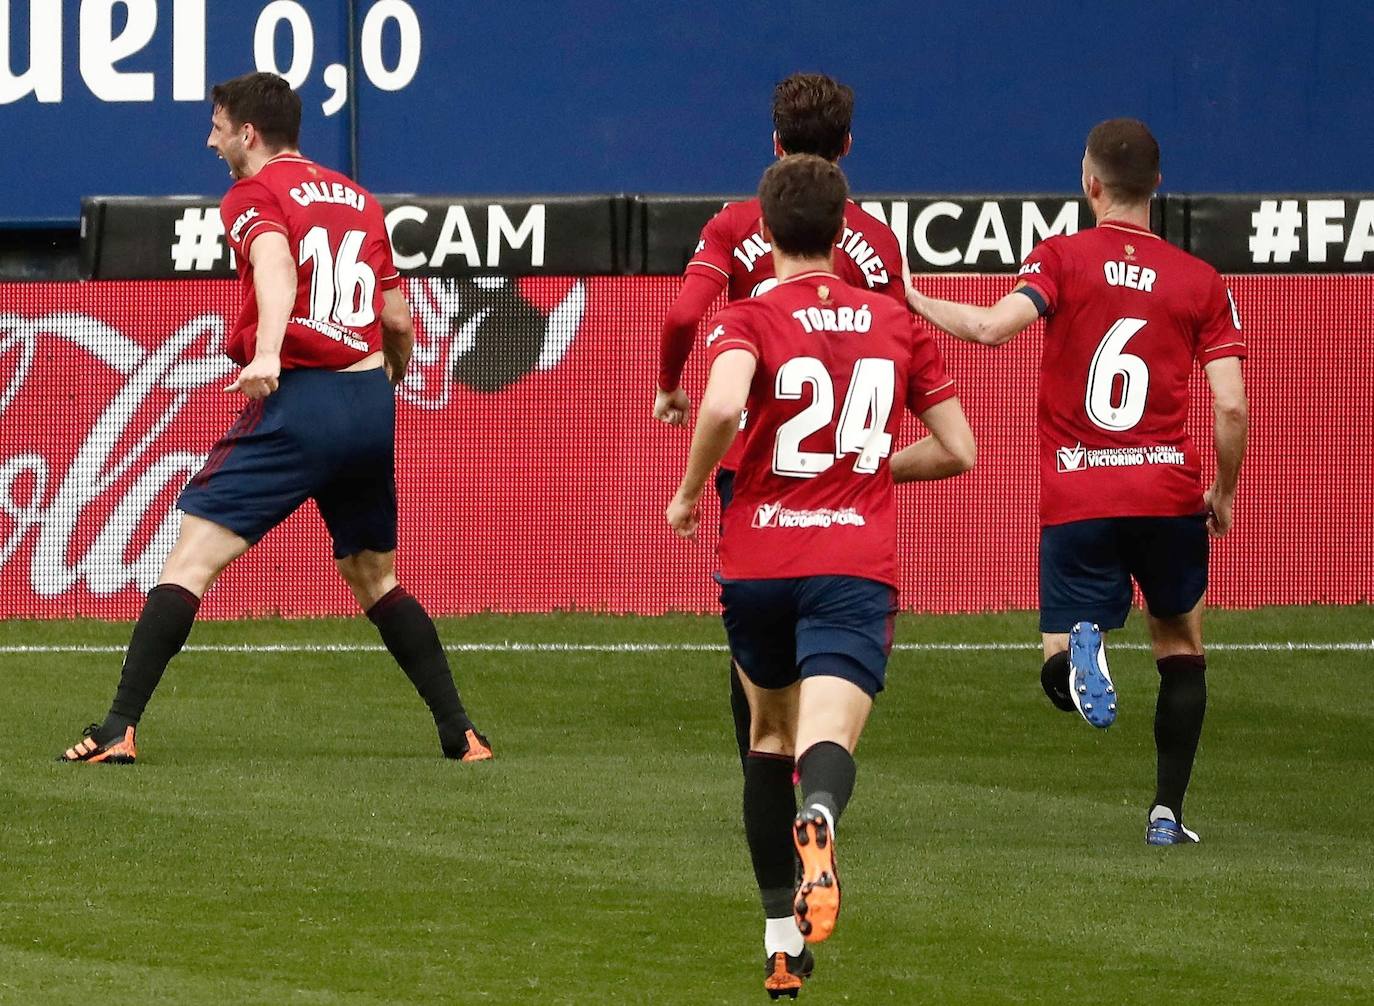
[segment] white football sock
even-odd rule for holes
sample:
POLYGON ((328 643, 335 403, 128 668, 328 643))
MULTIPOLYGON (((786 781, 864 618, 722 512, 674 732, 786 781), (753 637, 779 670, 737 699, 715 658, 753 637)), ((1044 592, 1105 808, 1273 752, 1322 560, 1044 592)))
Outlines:
POLYGON ((1152 824, 1161 819, 1165 819, 1176 822, 1175 816, 1172 810, 1162 805, 1155 805, 1150 812, 1149 819, 1149 823, 1152 824))
POLYGON ((784 952, 792 956, 798 956, 804 947, 804 939, 793 916, 790 915, 784 918, 766 919, 764 939, 766 954, 771 955, 778 952, 784 952))

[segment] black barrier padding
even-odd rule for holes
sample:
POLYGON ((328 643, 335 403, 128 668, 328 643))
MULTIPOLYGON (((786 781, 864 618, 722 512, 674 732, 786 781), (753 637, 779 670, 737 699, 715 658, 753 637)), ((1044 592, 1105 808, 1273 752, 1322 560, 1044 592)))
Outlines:
MULTIPOLYGON (((727 202, 748 196, 623 196, 469 198, 392 195, 379 197, 390 215, 394 245, 402 273, 421 276, 526 275, 679 275, 695 249, 702 227, 727 202)), ((1330 194, 1160 196, 1152 206, 1152 229, 1226 273, 1374 273, 1374 195, 1330 194)), ((1072 232, 1093 224, 1085 199, 1063 194, 992 195, 860 194, 854 198, 898 233, 913 274, 1013 274, 1032 247, 1050 233, 1072 232)), ((106 279, 214 278, 234 275, 227 248, 219 232, 218 201, 210 197, 95 197, 82 201, 81 275, 106 279)))
POLYGON ((1255 195, 1196 195, 1187 197, 1183 247, 1225 273, 1366 273, 1374 271, 1374 194, 1334 193, 1255 195))
MULTIPOLYGON (((394 195, 378 197, 388 215, 398 267, 407 275, 456 277, 482 274, 619 275, 627 239, 626 198, 618 196, 464 198, 394 195)), ((212 197, 94 197, 83 200, 83 275, 98 279, 228 278, 236 274, 218 214, 219 201, 212 197)))

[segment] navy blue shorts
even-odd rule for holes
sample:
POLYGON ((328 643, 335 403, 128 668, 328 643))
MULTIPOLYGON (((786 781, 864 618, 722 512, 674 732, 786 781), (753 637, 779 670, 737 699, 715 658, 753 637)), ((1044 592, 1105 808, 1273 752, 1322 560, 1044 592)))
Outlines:
POLYGON ((1082 520, 1042 528, 1040 542, 1040 630, 1046 633, 1066 633, 1076 621, 1096 622, 1103 630, 1120 628, 1124 624, 1132 602, 1132 577, 1139 584, 1151 616, 1168 619, 1191 611, 1204 596, 1208 575, 1208 544, 1205 515, 1178 517, 1129 517, 1082 520))
POLYGON ((719 578, 723 616, 732 655, 750 681, 762 689, 784 688, 819 670, 851 681, 871 696, 883 690, 896 610, 896 590, 885 584, 853 576, 827 575, 778 579, 730 580, 719 578), (810 658, 836 656, 845 659, 815 661, 810 658))
POLYGON ((387 553, 396 547, 397 508, 394 469, 394 395, 383 368, 346 373, 314 369, 293 369, 282 372, 278 390, 265 399, 250 401, 177 500, 179 509, 227 528, 252 544, 287 517, 307 499, 314 498, 333 540, 335 558, 343 558, 365 550, 387 553))

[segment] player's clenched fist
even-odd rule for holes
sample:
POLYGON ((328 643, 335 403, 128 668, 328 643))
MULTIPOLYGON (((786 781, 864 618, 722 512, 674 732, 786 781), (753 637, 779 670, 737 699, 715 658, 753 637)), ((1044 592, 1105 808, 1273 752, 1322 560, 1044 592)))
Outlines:
POLYGON ((691 401, 685 391, 680 387, 672 391, 657 390, 653 411, 654 418, 672 426, 681 426, 685 424, 691 411, 691 401))
POLYGON ((699 499, 689 500, 679 494, 675 496, 668 506, 665 514, 668 524, 679 537, 694 540, 700 519, 700 510, 699 499))
POLYGON ((241 392, 251 400, 265 398, 277 390, 281 369, 279 356, 258 353, 250 363, 241 370, 235 381, 225 388, 225 392, 241 392))

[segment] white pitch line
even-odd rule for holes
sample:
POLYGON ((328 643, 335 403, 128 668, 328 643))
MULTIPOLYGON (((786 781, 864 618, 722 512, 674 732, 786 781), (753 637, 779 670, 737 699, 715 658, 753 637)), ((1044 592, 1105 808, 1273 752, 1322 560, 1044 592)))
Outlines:
MULTIPOLYGON (((542 653, 547 652, 604 653, 726 652, 725 644, 680 643, 607 643, 521 642, 504 641, 488 643, 452 643, 445 646, 447 651, 478 653, 542 653)), ((372 644, 280 643, 276 644, 206 644, 185 646, 183 652, 200 653, 384 653, 384 646, 372 644)), ((1326 643, 1296 642, 1220 643, 1207 645, 1207 650, 1223 652, 1374 652, 1374 640, 1326 643)), ((934 642, 930 643, 898 643, 893 648, 898 651, 921 652, 974 652, 1041 651, 1039 643, 974 643, 934 642)), ((117 654, 125 652, 126 646, 72 644, 68 645, 0 645, 0 655, 51 654, 117 654)), ((1148 644, 1122 644, 1111 647, 1120 650, 1148 650, 1148 644)))

